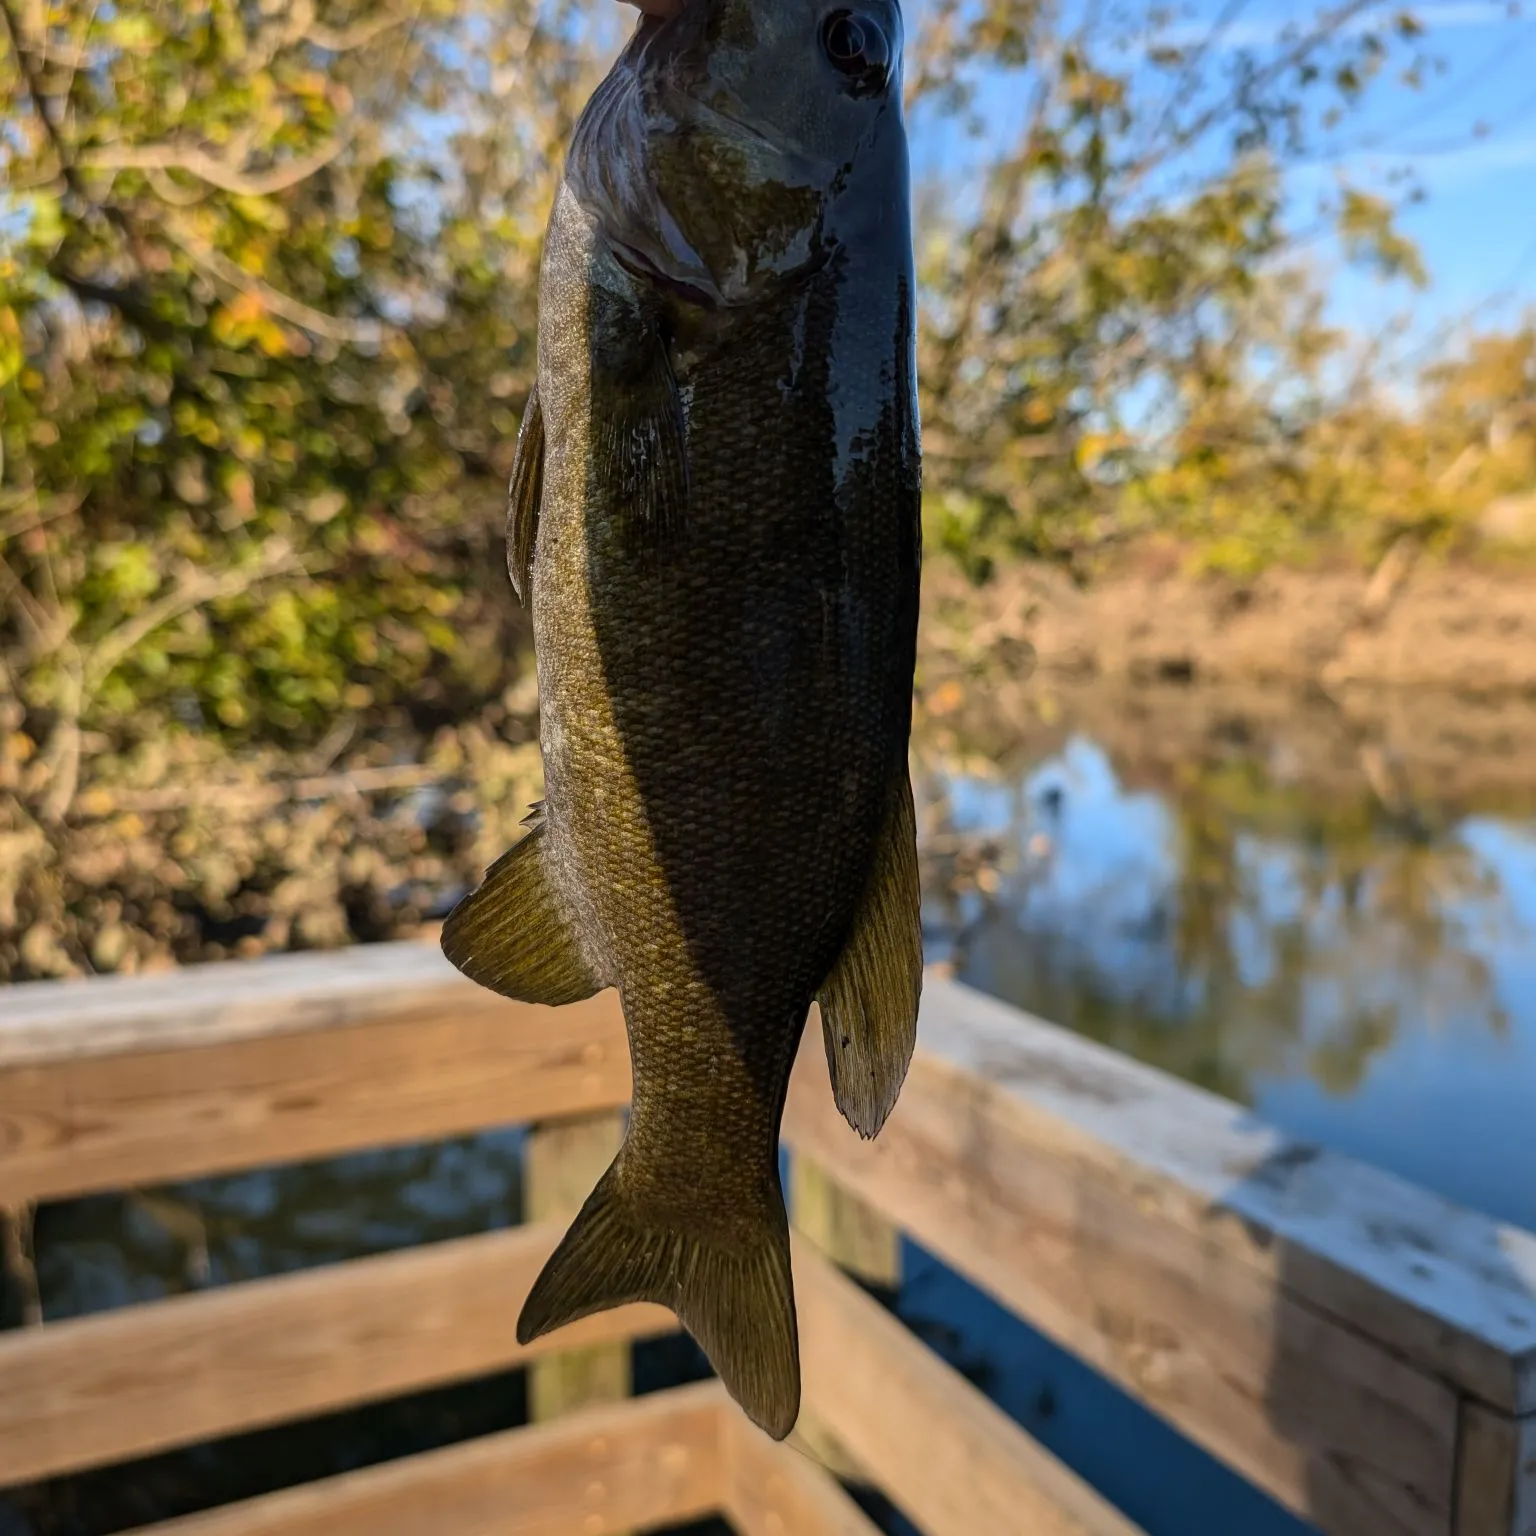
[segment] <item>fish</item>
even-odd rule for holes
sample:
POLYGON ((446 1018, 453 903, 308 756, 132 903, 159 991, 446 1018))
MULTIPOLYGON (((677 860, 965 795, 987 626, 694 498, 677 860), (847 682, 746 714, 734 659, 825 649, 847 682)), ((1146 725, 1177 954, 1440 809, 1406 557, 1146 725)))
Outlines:
POLYGON ((517 434, 508 510, 508 571, 532 617, 546 795, 523 837, 448 916, 441 947, 462 974, 506 997, 560 1007, 617 987, 629 1039, 634 1090, 622 1145, 530 1289, 516 1327, 524 1344, 589 1314, 640 1299, 670 1306, 746 1416, 778 1440, 797 1422, 801 1382, 788 1227, 777 1153, 790 1072, 815 1001, 835 1103, 861 1136, 876 1136, 898 1098, 914 1047, 923 958, 914 808, 908 761, 921 567, 921 478, 909 165, 902 102, 902 13, 893 0, 687 0, 674 15, 646 14, 576 121, 541 253, 536 378, 517 434))

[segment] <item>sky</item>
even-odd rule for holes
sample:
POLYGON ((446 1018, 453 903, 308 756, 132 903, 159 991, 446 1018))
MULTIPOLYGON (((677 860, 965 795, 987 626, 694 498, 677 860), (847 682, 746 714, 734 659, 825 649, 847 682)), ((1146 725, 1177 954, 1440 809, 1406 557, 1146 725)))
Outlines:
MULTIPOLYGON (((1446 71, 1415 91, 1384 82, 1379 99, 1366 109, 1349 138, 1352 143, 1378 136, 1382 147, 1346 156, 1337 164, 1353 178, 1380 180, 1394 165, 1411 164, 1427 196, 1422 204, 1407 211, 1401 226, 1419 245, 1433 283, 1428 292, 1412 300, 1420 333, 1451 322, 1475 307, 1480 320, 1513 319, 1536 300, 1536 11, 1511 17, 1504 5, 1446 3, 1421 8, 1432 48, 1446 61, 1446 71)), ((1334 283, 1333 303, 1341 318, 1363 320, 1368 329, 1410 298, 1359 275, 1341 274, 1334 283)), ((1320 166, 1314 171, 1292 173, 1299 188, 1333 173, 1334 167, 1320 166)))
MULTIPOLYGON (((1373 86, 1365 106, 1342 123, 1317 161, 1287 171, 1297 224, 1312 222, 1308 213, 1343 173, 1354 186, 1391 190, 1393 172, 1410 165, 1426 199, 1405 212, 1400 226, 1419 246, 1432 281, 1423 293, 1347 268, 1336 245, 1320 245, 1313 256, 1327 276, 1333 319, 1369 335, 1380 334, 1397 315, 1409 320, 1394 355, 1409 362, 1448 330, 1462 328, 1468 315, 1483 325, 1512 322, 1536 302, 1536 0, 1527 0, 1527 11, 1498 0, 1435 0, 1408 7, 1427 31, 1417 48, 1437 61, 1417 91, 1399 82, 1395 69, 1373 86)), ((1180 8, 1177 26, 1189 43, 1205 38, 1218 15, 1226 16, 1221 48, 1260 47, 1279 38, 1287 23, 1313 17, 1314 4, 1287 6, 1280 0, 1196 0, 1180 8)), ((923 136, 914 122, 913 162, 916 175, 941 168, 952 184, 964 185, 964 171, 988 146, 968 146, 951 134, 923 136)), ((980 101, 994 144, 1020 110, 1015 87, 995 81, 983 84, 980 101)), ((909 36, 921 25, 922 0, 908 0, 909 36)), ((1375 17, 1391 17, 1403 6, 1383 4, 1375 17)))

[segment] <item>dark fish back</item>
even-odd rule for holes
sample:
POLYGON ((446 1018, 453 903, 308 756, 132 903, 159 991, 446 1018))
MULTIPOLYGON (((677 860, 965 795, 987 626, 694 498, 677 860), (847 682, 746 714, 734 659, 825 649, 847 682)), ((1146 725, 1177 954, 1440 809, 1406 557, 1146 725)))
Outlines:
MULTIPOLYGON (((587 553, 595 635, 614 717, 654 841, 656 858, 701 977, 745 1032, 806 1006, 840 949, 859 899, 892 774, 905 763, 916 618, 917 567, 914 445, 903 428, 899 378, 878 379, 886 399, 859 403, 856 413, 874 422, 862 440, 840 445, 835 396, 866 386, 836 379, 835 335, 846 298, 834 272, 700 342, 678 372, 688 411, 688 506, 681 535, 655 569, 643 569, 621 542, 592 529, 587 553)), ((893 335, 886 351, 903 356, 893 335)))

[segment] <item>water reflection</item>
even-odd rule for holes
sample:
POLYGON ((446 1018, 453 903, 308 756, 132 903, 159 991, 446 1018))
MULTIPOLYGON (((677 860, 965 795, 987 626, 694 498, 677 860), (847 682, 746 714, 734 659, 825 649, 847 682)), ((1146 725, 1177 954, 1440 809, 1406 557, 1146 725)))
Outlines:
POLYGON ((1094 741, 1075 735, 1059 751, 1006 777, 942 772, 930 777, 928 813, 941 848, 973 849, 971 874, 953 857, 932 863, 931 947, 964 981, 1254 1108, 1285 1128, 1364 1158, 1509 1220, 1536 1228, 1536 1182, 1522 1175, 1536 1149, 1527 1111, 1536 1089, 1536 821, 1515 816, 1429 817, 1388 806, 1368 787, 1329 796, 1277 781, 1252 759, 1187 771, 1155 790, 1129 789, 1094 741))

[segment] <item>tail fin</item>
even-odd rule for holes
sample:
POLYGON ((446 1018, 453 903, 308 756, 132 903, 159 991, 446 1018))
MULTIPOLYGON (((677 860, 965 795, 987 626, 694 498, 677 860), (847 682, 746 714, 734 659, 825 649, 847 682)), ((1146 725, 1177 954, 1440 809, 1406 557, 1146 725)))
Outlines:
POLYGON ((523 1344, 582 1317, 636 1300, 669 1305, 709 1358, 727 1390, 754 1422, 779 1441, 795 1426, 800 1398, 798 1343, 787 1222, 781 1201, 747 1242, 734 1232, 728 1241, 709 1242, 674 1218, 669 1225, 652 1220, 626 1193, 619 1175, 623 1151, 599 1182, 532 1287, 517 1323, 517 1338, 523 1344))

